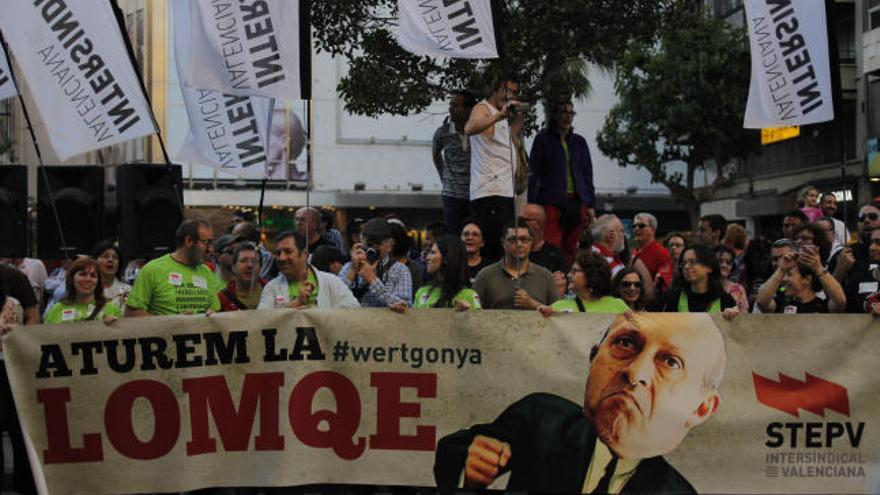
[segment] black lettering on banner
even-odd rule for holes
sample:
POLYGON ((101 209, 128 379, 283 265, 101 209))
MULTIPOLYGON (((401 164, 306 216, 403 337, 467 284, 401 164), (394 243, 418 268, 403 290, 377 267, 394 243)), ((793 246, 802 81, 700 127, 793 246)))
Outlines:
POLYGON ((806 115, 822 106, 824 101, 811 55, 802 31, 803 25, 796 16, 791 0, 765 0, 770 18, 758 17, 749 19, 750 36, 761 52, 753 55, 761 57, 765 81, 777 113, 782 120, 789 120, 801 115, 806 115), (769 38, 771 33, 778 43, 773 43, 769 38), (785 67, 785 74, 781 69, 785 67))
MULTIPOLYGON (((0 66, 0 88, 10 80, 6 72, 2 66, 0 66)), ((0 56, 2 56, 2 52, 0 52, 0 56)))
MULTIPOLYGON (((98 100, 103 107, 117 134, 122 134, 134 125, 141 121, 141 117, 132 105, 130 100, 121 87, 115 82, 116 78, 106 64, 102 55, 94 52, 95 46, 64 0, 33 0, 33 6, 38 9, 41 16, 64 50, 68 53, 69 59, 79 71, 93 92, 94 99, 98 100)), ((67 73, 66 59, 60 55, 57 46, 51 45, 39 50, 47 67, 53 64, 52 75, 58 78, 59 85, 67 96, 77 95, 77 98, 86 98, 82 94, 83 83, 67 73), (74 84, 76 89, 70 90, 67 86, 74 84), (63 63, 64 67, 63 73, 61 67, 63 63)), ((83 119, 83 123, 90 127, 96 139, 101 142, 113 136, 113 132, 99 116, 86 116, 96 109, 94 105, 83 106, 77 102, 76 109, 83 119)))
POLYGON ((35 376, 37 378, 62 377, 67 377, 72 376, 72 372, 68 366, 60 346, 56 344, 47 344, 41 346, 41 355, 39 368, 35 376))
POLYGON ((245 96, 224 95, 227 117, 232 128, 232 135, 239 138, 235 145, 238 157, 244 167, 266 163, 266 152, 260 137, 258 123, 249 97, 245 96))
POLYGON ((285 347, 276 345, 277 329, 265 329, 261 332, 264 338, 264 343, 265 353, 263 357, 263 362, 296 361, 307 360, 311 361, 320 360, 325 360, 326 356, 322 349, 314 327, 296 327, 296 338, 293 347, 290 351, 285 347))
POLYGON ((271 17, 269 5, 265 0, 241 0, 239 7, 243 15, 242 20, 245 24, 244 29, 246 39, 255 43, 249 43, 248 53, 259 57, 254 59, 252 63, 257 85, 260 89, 285 80, 283 67, 279 62, 281 58, 271 17))

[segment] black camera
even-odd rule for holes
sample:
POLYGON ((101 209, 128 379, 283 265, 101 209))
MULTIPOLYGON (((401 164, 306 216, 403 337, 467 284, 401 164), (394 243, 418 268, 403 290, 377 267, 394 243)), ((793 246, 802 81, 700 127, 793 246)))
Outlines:
POLYGON ((366 260, 371 264, 376 263, 380 258, 379 251, 372 247, 370 247, 365 250, 366 256, 366 260))

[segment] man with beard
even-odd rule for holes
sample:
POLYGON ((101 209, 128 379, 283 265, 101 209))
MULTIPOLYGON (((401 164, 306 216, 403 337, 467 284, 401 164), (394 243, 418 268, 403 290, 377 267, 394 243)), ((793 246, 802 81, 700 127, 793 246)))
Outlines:
POLYGON ((825 217, 829 218, 833 223, 835 235, 835 238, 841 246, 846 246, 849 241, 850 234, 844 222, 833 217, 837 210, 837 206, 838 200, 836 195, 830 191, 821 195, 820 207, 825 217))
POLYGON ((627 313, 616 318, 599 344, 593 347, 583 406, 551 394, 533 394, 508 407, 493 423, 478 425, 442 438, 438 444, 434 469, 438 487, 442 490, 454 489, 462 479, 467 487, 485 487, 506 471, 512 472, 506 490, 564 493, 695 493, 694 488, 661 456, 676 449, 692 427, 700 425, 717 412, 720 402, 719 388, 725 364, 724 344, 720 332, 706 314, 627 313))
POLYGON ((359 307, 358 302, 344 282, 332 274, 320 271, 308 263, 308 253, 305 236, 291 231, 284 231, 277 236, 275 242, 275 255, 280 275, 268 283, 264 288, 257 309, 288 308, 304 309, 309 307, 328 308, 340 308, 359 307))
POLYGON ((210 225, 203 220, 186 220, 178 228, 175 235, 176 248, 174 252, 156 259, 146 264, 139 273, 126 303, 125 317, 204 313, 221 309, 217 293, 224 288, 223 284, 203 262, 209 245, 212 243, 213 231, 210 225))

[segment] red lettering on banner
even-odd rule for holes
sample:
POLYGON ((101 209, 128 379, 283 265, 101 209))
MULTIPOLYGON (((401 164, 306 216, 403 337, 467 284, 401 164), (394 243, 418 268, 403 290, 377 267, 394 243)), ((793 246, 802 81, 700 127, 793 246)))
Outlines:
POLYGON ((180 416, 179 407, 173 391, 164 383, 151 380, 136 380, 121 385, 109 396, 105 409, 104 420, 108 439, 115 449, 121 454, 132 459, 149 460, 162 457, 175 447, 180 431, 180 416), (147 442, 140 441, 135 432, 132 416, 134 402, 142 397, 148 400, 152 408, 154 419, 154 428, 153 437, 147 442))
MULTIPOLYGON (((186 456, 192 456, 217 452, 217 442, 211 431, 209 415, 213 421, 225 451, 248 451, 259 406, 260 427, 254 439, 254 451, 279 451, 285 449, 285 438, 281 433, 281 392, 285 379, 284 372, 245 374, 237 407, 224 375, 183 379, 182 387, 189 399, 191 441, 186 443, 186 456)), ((359 393, 353 382, 337 372, 320 371, 306 375, 293 387, 288 404, 288 420, 293 432, 303 445, 315 448, 329 448, 343 460, 353 460, 362 456, 368 445, 367 438, 356 436, 360 427, 362 408, 359 393), (313 410, 315 396, 326 387, 337 403, 333 409, 313 410)), ((109 395, 104 408, 104 428, 111 446, 123 456, 138 460, 151 460, 165 456, 175 448, 181 435, 181 406, 173 390, 165 383, 152 380, 137 380, 122 384, 109 395), (149 403, 153 416, 153 435, 145 442, 138 437, 133 418, 135 401, 142 398, 149 403)), ((401 389, 414 388, 419 399, 437 398, 437 375, 428 373, 371 372, 370 384, 377 390, 376 431, 369 439, 370 448, 385 450, 432 451, 436 443, 436 426, 418 424, 414 435, 401 434, 401 419, 421 417, 421 403, 401 401, 401 389)), ((48 447, 43 452, 44 464, 103 461, 101 433, 84 434, 81 448, 72 447, 67 405, 71 400, 71 388, 48 388, 37 390, 37 402, 43 403, 48 447)))
POLYGON ((43 404, 45 417, 48 448, 43 451, 43 460, 44 464, 63 463, 94 462, 103 460, 101 437, 98 433, 83 434, 83 448, 75 448, 71 446, 67 408, 67 404, 71 399, 70 388, 63 388, 41 389, 37 390, 37 401, 43 404))
POLYGON ((312 373, 304 377, 294 388, 291 394, 289 404, 289 419, 294 434, 307 446, 319 448, 331 448, 341 459, 354 460, 361 456, 366 448, 366 439, 360 436, 355 444, 354 437, 359 427, 361 415, 361 408, 359 394, 353 383, 343 375, 334 372, 322 371, 312 373), (315 395, 321 388, 328 388, 333 394, 336 401, 336 412, 328 410, 312 411, 312 403, 315 395), (322 421, 326 421, 326 430, 322 431, 319 427, 322 421))
POLYGON ((248 449, 256 413, 258 400, 260 407, 260 431, 255 440, 255 450, 284 450, 284 438, 279 431, 279 401, 280 389, 284 383, 284 372, 270 373, 247 374, 244 379, 238 409, 235 408, 225 376, 216 376, 183 380, 183 390, 189 395, 192 436, 192 441, 187 443, 187 456, 216 452, 216 440, 211 438, 208 420, 209 407, 225 451, 244 451, 248 449))
POLYGON ((400 418, 419 418, 421 414, 420 404, 416 402, 401 402, 400 392, 402 388, 415 388, 419 398, 437 398, 437 374, 376 372, 371 374, 371 385, 377 389, 377 425, 376 434, 370 436, 370 447, 375 449, 398 450, 412 450, 433 451, 436 444, 436 428, 432 426, 417 425, 416 435, 400 435, 400 418))

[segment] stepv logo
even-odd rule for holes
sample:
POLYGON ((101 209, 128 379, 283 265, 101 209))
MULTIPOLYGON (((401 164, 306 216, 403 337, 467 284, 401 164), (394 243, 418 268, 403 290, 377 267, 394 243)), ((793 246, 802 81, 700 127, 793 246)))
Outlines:
MULTIPOLYGON (((799 380, 779 372, 779 381, 766 378, 753 372, 753 378, 757 400, 761 403, 784 413, 800 418, 799 410, 803 410, 824 418, 826 409, 849 417, 851 413, 847 389, 839 384, 805 373, 805 380, 799 380)), ((768 439, 766 445, 772 448, 787 446, 794 448, 802 447, 811 448, 834 447, 835 441, 848 440, 850 447, 858 448, 864 433, 865 422, 854 423, 848 422, 774 422, 767 426, 768 439)))

